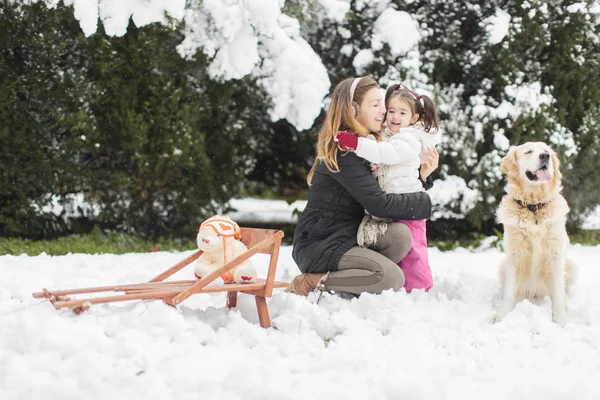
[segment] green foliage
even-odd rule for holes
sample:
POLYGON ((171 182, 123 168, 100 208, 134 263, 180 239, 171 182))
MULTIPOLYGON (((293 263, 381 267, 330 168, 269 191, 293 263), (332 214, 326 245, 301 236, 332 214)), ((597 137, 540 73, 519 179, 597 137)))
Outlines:
MULTIPOLYGON (((136 27, 132 21, 123 37, 109 37, 100 25, 97 33, 85 39, 72 9, 61 2, 53 9, 40 2, 0 1, 0 167, 0 236, 43 238, 88 231, 94 226, 154 238, 163 236, 190 237, 201 220, 217 212, 232 196, 250 196, 293 199, 306 197, 306 175, 314 159, 314 145, 322 115, 311 129, 300 133, 286 121, 271 122, 269 115, 270 98, 253 78, 224 82, 213 81, 208 73, 209 60, 200 51, 191 59, 182 59, 176 49, 183 39, 179 23, 136 27), (71 194, 84 194, 87 202, 98 207, 99 214, 84 214, 76 220, 57 216, 47 210, 51 199, 65 204, 71 194)), ((430 232, 448 248, 463 242, 445 242, 446 237, 466 237, 476 231, 474 242, 495 233, 494 213, 505 183, 497 168, 509 145, 532 140, 550 141, 560 154, 563 165, 565 193, 574 215, 569 223, 575 228, 579 222, 576 218, 598 203, 600 136, 600 52, 598 15, 584 9, 572 10, 573 0, 529 1, 391 1, 388 5, 409 13, 418 21, 422 38, 416 54, 393 55, 387 43, 373 50, 374 23, 384 8, 381 2, 351 1, 344 21, 332 21, 317 0, 286 0, 283 11, 301 22, 301 33, 320 56, 334 85, 348 76, 370 73, 383 84, 398 79, 431 91, 439 105, 446 135, 441 152, 441 167, 434 178, 459 177, 480 197, 478 203, 462 219, 435 221, 430 232), (490 43, 486 23, 499 7, 511 16, 510 31, 500 43, 490 43), (519 104, 509 88, 537 85, 553 100, 543 106, 519 104), (359 50, 373 51, 373 63, 357 72, 353 62, 359 50), (520 108, 518 115, 504 115, 497 111, 503 103, 520 108)), ((464 199, 459 198, 446 208, 459 214, 464 199)))
POLYGON ((92 199, 107 206, 100 216, 103 223, 120 224, 124 227, 154 237, 170 234, 183 235, 192 233, 204 218, 216 212, 216 206, 225 202, 241 190, 245 172, 270 135, 265 103, 254 103, 255 96, 265 96, 251 80, 223 84, 210 80, 207 73, 207 61, 200 53, 194 60, 184 60, 177 54, 176 47, 183 39, 180 33, 156 24, 138 29, 131 23, 125 36, 121 38, 107 36, 101 31, 89 40, 89 56, 93 64, 88 78, 93 88, 90 98, 90 108, 95 118, 95 128, 88 137, 90 144, 83 162, 90 167, 95 178, 91 185, 92 199))
POLYGON ((317 133, 316 129, 299 132, 285 120, 281 120, 272 124, 273 136, 269 143, 263 148, 261 153, 256 154, 256 162, 253 169, 246 177, 248 181, 245 194, 252 197, 275 198, 281 198, 294 200, 307 196, 306 176, 312 165, 312 156, 314 156, 317 133))
MULTIPOLYGON (((568 0, 538 1, 441 1, 419 0, 410 2, 398 0, 390 2, 398 11, 406 11, 419 23, 421 38, 418 48, 418 69, 411 64, 414 58, 408 53, 399 57, 392 55, 388 45, 373 50, 372 43, 374 23, 383 10, 379 2, 350 2, 350 9, 344 21, 335 21, 324 17, 303 26, 305 36, 322 59, 334 84, 349 76, 371 74, 384 85, 390 80, 402 80, 409 84, 432 92, 439 106, 445 137, 441 148, 440 169, 434 177, 442 179, 451 176, 461 178, 480 199, 464 218, 435 222, 443 225, 440 230, 463 234, 474 231, 488 236, 496 229, 495 210, 503 193, 504 181, 499 171, 500 160, 510 145, 517 145, 526 141, 546 141, 555 148, 563 162, 565 194, 575 214, 584 213, 598 204, 594 188, 600 184, 597 160, 600 144, 597 133, 600 97, 600 43, 597 39, 600 32, 598 16, 584 7, 579 12, 571 8, 573 2, 568 0), (510 28, 503 40, 497 43, 491 42, 487 27, 499 8, 510 15, 510 28), (352 62, 360 50, 372 50, 374 59, 365 71, 356 69, 352 62), (515 90, 528 89, 528 95, 517 95, 515 90), (537 105, 536 96, 545 100, 541 106, 537 105)), ((314 18, 318 14, 309 7, 304 11, 314 18)))
MULTIPOLYGON (((503 252, 503 234, 499 229, 493 228, 493 235, 489 236, 473 232, 467 235, 455 236, 451 236, 455 239, 441 238, 428 239, 428 246, 431 248, 435 247, 442 251, 451 251, 461 247, 472 251, 490 248, 497 248, 503 252)), ((579 244, 587 246, 596 246, 600 245, 600 230, 582 230, 574 228, 569 234, 570 244, 579 244)))
POLYGON ((86 128, 86 117, 82 110, 82 102, 78 94, 83 88, 80 54, 82 35, 76 20, 72 16, 72 11, 61 8, 49 13, 43 4, 37 3, 23 8, 28 21, 23 21, 21 9, 8 0, 1 0, 0 5, 0 82, 0 165, 0 235, 12 234, 29 235, 34 231, 39 236, 50 236, 64 229, 64 223, 53 215, 37 211, 43 204, 47 194, 65 195, 73 191, 78 191, 83 178, 77 164, 76 154, 81 144, 79 138, 86 128))
POLYGON ((192 241, 175 240, 171 238, 162 238, 156 241, 144 240, 136 236, 120 232, 110 231, 105 231, 95 228, 91 233, 66 236, 51 240, 36 240, 21 238, 0 238, 0 255, 18 255, 25 254, 35 256, 44 253, 54 256, 65 255, 71 253, 100 254, 108 253, 113 254, 159 251, 184 251, 196 248, 196 243, 192 241))
MULTIPOLYGON (((60 4, 51 10, 40 2, 12 8, 12 2, 0 0, 0 22, 4 29, 0 35, 3 55, 0 65, 3 84, 0 88, 0 140, 0 235, 19 235, 39 238, 91 229, 95 225, 154 238, 171 235, 186 237, 192 234, 202 220, 218 211, 220 206, 241 191, 248 174, 262 178, 260 171, 254 168, 259 157, 266 161, 273 152, 268 145, 275 134, 268 112, 269 98, 253 79, 225 82, 213 81, 208 74, 208 62, 201 52, 191 59, 183 59, 176 50, 183 38, 178 28, 154 24, 139 29, 131 22, 124 37, 108 37, 100 24, 97 34, 85 39, 71 8, 60 4), (87 215, 77 227, 63 218, 39 211, 53 198, 64 203, 69 193, 84 193, 86 201, 99 208, 99 216, 87 215)), ((281 168, 288 168, 299 157, 294 146, 288 146, 296 154, 281 168)), ((263 172, 270 176, 275 168, 267 162, 263 172)), ((281 180, 266 180, 268 185, 275 186, 281 180)), ((288 155, 274 152, 282 160, 288 155)), ((288 129, 287 141, 294 131, 288 129)))
MULTIPOLYGON (((17 255, 26 254, 30 256, 35 256, 44 253, 51 255, 65 255, 71 253, 102 254, 120 254, 140 252, 163 251, 185 251, 197 248, 194 240, 176 239, 169 237, 152 240, 145 240, 136 235, 94 228, 90 233, 65 236, 50 240, 36 240, 21 238, 10 238, 0 237, 0 255, 17 255)), ((430 239, 428 244, 430 248, 437 248, 442 251, 450 251, 461 248, 473 251, 490 248, 497 248, 502 249, 502 233, 496 229, 493 236, 488 236, 475 233, 454 238, 430 239)), ((571 243, 589 246, 600 246, 600 231, 585 231, 577 230, 569 234, 571 243)), ((293 233, 293 226, 292 229, 287 229, 284 245, 291 245, 291 237, 293 233)), ((287 227, 271 226, 269 228, 285 229, 287 227)))
POLYGON ((577 231, 570 233, 569 236, 571 244, 579 244, 589 246, 595 246, 600 245, 600 230, 577 230, 577 231))
POLYGON ((600 184, 600 168, 598 168, 598 161, 600 157, 600 103, 588 109, 577 132, 578 140, 578 147, 579 151, 577 157, 571 159, 566 173, 563 182, 570 207, 574 216, 580 216, 590 209, 590 205, 598 204, 598 187, 600 184))
POLYGON ((421 52, 427 73, 432 82, 440 88, 460 87, 461 91, 449 91, 457 96, 461 104, 443 117, 447 122, 447 140, 441 154, 441 163, 445 168, 445 174, 456 174, 469 182, 470 187, 479 191, 482 199, 469 214, 467 228, 489 233, 494 227, 495 208, 502 194, 504 182, 501 176, 494 174, 507 147, 500 139, 504 136, 512 146, 528 141, 544 141, 550 143, 560 155, 563 163, 565 194, 575 213, 580 214, 596 206, 599 201, 590 194, 600 181, 595 159, 600 147, 595 128, 589 127, 597 125, 600 96, 600 82, 599 43, 596 39, 600 30, 597 17, 587 13, 567 11, 572 2, 558 0, 549 2, 532 1, 526 4, 520 1, 496 2, 446 2, 442 4, 436 2, 418 1, 411 4, 407 11, 412 12, 431 30, 421 43, 421 52), (507 12, 511 19, 510 30, 501 43, 493 44, 488 42, 484 21, 496 12, 496 6, 507 12), (514 97, 506 87, 520 88, 540 83, 541 93, 551 95, 555 102, 540 107, 514 97), (492 112, 483 115, 473 107, 473 99, 483 99, 485 107, 492 111, 503 102, 521 108, 521 114, 508 116, 492 112))
POLYGON ((481 249, 494 248, 502 248, 502 243, 501 236, 496 235, 488 236, 474 232, 467 235, 451 238, 453 239, 445 238, 428 240, 428 246, 432 248, 435 247, 442 251, 451 251, 461 247, 472 251, 481 249))

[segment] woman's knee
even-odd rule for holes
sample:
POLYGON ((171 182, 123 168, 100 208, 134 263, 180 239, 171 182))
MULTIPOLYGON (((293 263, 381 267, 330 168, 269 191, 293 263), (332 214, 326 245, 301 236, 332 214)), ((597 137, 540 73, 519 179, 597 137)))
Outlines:
POLYGON ((385 265, 384 270, 383 278, 381 283, 384 288, 382 290, 392 289, 394 291, 398 291, 403 287, 405 282, 405 278, 403 273, 401 269, 396 265, 391 266, 385 265))
POLYGON ((389 223, 385 236, 389 236, 390 240, 397 242, 402 242, 408 244, 409 247, 412 246, 412 235, 410 229, 404 223, 400 222, 389 223))
POLYGON ((408 253, 412 246, 413 240, 411 232, 405 224, 398 222, 392 222, 394 223, 389 223, 385 234, 380 239, 377 244, 376 249, 379 252, 396 263, 400 262, 408 253))
POLYGON ((343 291, 356 294, 367 292, 378 294, 385 290, 393 289, 395 292, 404 286, 404 276, 401 269, 388 258, 378 252, 363 248, 355 247, 347 252, 342 258, 340 262, 338 271, 332 272, 324 283, 327 290, 343 291))

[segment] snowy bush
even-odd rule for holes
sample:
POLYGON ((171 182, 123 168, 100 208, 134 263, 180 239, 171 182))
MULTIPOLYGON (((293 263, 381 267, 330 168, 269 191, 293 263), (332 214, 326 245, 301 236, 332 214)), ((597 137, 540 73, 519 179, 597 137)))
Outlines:
MULTIPOLYGON (((565 191, 575 219, 598 205, 595 189, 600 183, 597 169, 600 80, 599 3, 558 0, 501 1, 381 0, 118 0, 6 0, 1 6, 15 15, 36 9, 19 39, 31 44, 30 75, 36 62, 47 56, 41 80, 27 80, 28 94, 19 97, 35 111, 40 130, 53 133, 44 143, 72 155, 54 159, 39 152, 35 159, 51 158, 54 166, 66 159, 77 166, 78 145, 101 159, 103 150, 120 151, 123 142, 110 142, 123 129, 139 139, 131 150, 140 174, 118 190, 105 190, 105 205, 131 202, 136 186, 151 185, 156 198, 137 203, 135 213, 149 213, 158 216, 207 212, 213 202, 222 203, 239 193, 242 181, 249 180, 246 191, 267 191, 281 195, 306 191, 304 176, 314 157, 313 141, 330 88, 348 76, 371 74, 384 86, 400 80, 422 93, 435 97, 445 133, 441 147, 441 164, 432 193, 435 205, 434 218, 467 231, 491 232, 495 224, 493 215, 505 185, 498 166, 510 146, 531 140, 548 142, 561 154, 565 191), (174 92, 175 99, 153 132, 155 107, 139 103, 143 90, 123 87, 109 99, 111 83, 99 70, 98 57, 83 56, 108 43, 103 54, 118 66, 122 58, 137 60, 141 50, 132 48, 144 26, 152 33, 176 69, 137 67, 124 74, 124 63, 114 73, 129 81, 144 74, 156 102, 174 92), (161 180, 162 171, 171 171, 187 188, 202 183, 197 195, 207 199, 192 207, 178 189, 168 189, 175 178, 161 180), (36 24, 41 7, 62 12, 67 5, 80 30, 77 34, 71 22, 36 24), (54 130, 43 127, 54 126, 33 100, 56 105, 52 115, 63 125, 54 130), (115 116, 106 113, 106 108, 116 109, 131 100, 118 128, 110 127, 115 116), (236 171, 220 185, 213 172, 224 164, 236 171), (163 142, 160 153, 144 144, 140 137, 160 137, 163 142), (170 82, 165 73, 176 76, 188 88, 180 93, 170 82), (176 167, 172 170, 160 161, 163 154, 174 156, 176 167), (184 151, 191 146, 201 155, 198 165, 184 151), (87 136, 90 143, 83 145, 72 138, 87 136), (69 93, 53 93, 69 84, 69 93), (203 168, 212 173, 190 173, 203 168), (231 143, 231 151, 222 150, 231 143)), ((28 202, 50 194, 80 193, 83 189, 79 172, 87 172, 86 168, 46 180, 49 185, 25 193, 28 202)), ((131 177, 130 164, 93 164, 117 169, 102 172, 126 181, 131 177)), ((18 226, 29 213, 15 208, 0 224, 0 229, 18 226)), ((19 196, 15 195, 0 205, 5 210, 19 196)), ((2 187, 13 185, 11 176, 3 176, 2 187)), ((6 53, 11 57, 18 53, 16 46, 6 53)), ((8 140, 18 140, 6 133, 8 140)), ((123 218, 130 214, 123 208, 123 218)))

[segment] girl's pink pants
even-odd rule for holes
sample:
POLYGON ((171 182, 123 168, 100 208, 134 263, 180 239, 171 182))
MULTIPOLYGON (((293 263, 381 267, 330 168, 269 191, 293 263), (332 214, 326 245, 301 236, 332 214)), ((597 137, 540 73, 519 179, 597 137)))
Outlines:
POLYGON ((426 220, 398 220, 394 222, 399 222, 405 224, 409 229, 412 235, 413 243, 411 248, 406 257, 398 263, 404 274, 405 278, 404 288, 408 292, 414 289, 421 289, 428 291, 433 285, 433 281, 431 269, 429 264, 426 231, 426 220))

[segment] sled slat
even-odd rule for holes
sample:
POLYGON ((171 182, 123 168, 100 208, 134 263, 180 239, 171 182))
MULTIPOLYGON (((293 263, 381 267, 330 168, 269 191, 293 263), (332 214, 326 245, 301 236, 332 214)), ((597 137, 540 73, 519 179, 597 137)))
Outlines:
POLYGON ((202 255, 203 251, 199 250, 181 261, 173 266, 152 279, 148 282, 155 282, 164 281, 164 280, 199 258, 202 255))
POLYGON ((272 295, 273 288, 283 288, 288 286, 288 282, 279 282, 275 281, 277 262, 282 239, 284 235, 282 231, 278 230, 241 227, 241 240, 249 249, 229 262, 198 281, 194 280, 164 281, 169 277, 199 258, 203 251, 198 250, 155 277, 146 283, 105 286, 59 290, 50 290, 46 289, 32 294, 34 298, 48 298, 55 308, 70 308, 78 314, 88 309, 88 304, 96 304, 135 300, 161 299, 170 305, 176 306, 193 294, 227 292, 227 307, 235 307, 237 300, 237 293, 243 293, 255 296, 260 325, 265 328, 271 326, 266 299, 272 295), (247 284, 225 284, 217 286, 207 286, 223 274, 231 270, 257 253, 270 254, 269 267, 266 279, 260 279, 255 282, 247 284), (65 295, 92 294, 106 292, 124 292, 124 294, 77 299, 72 299, 65 295))
MULTIPOLYGON (((41 298, 48 297, 47 294, 48 293, 54 296, 61 296, 73 294, 78 294, 95 293, 115 291, 124 291, 128 289, 143 288, 156 288, 155 283, 142 283, 140 284, 128 284, 108 286, 81 288, 62 290, 48 290, 40 292, 36 292, 32 294, 34 298, 41 298)), ((181 281, 161 282, 161 284, 170 284, 168 285, 183 284, 190 285, 196 282, 195 280, 183 280, 181 281)))
MULTIPOLYGON (((154 299, 172 296, 180 292, 178 288, 170 289, 167 288, 159 290, 125 294, 126 295, 117 295, 83 299, 76 299, 64 301, 54 301, 55 308, 73 308, 78 307, 86 303, 94 304, 98 304, 123 301, 132 300, 154 299)), ((266 280, 261 280, 255 283, 245 284, 226 284, 219 286, 205 287, 198 293, 238 292, 253 294, 259 293, 266 288, 266 280)), ((288 282, 274 282, 274 286, 278 288, 287 287, 288 282)))

